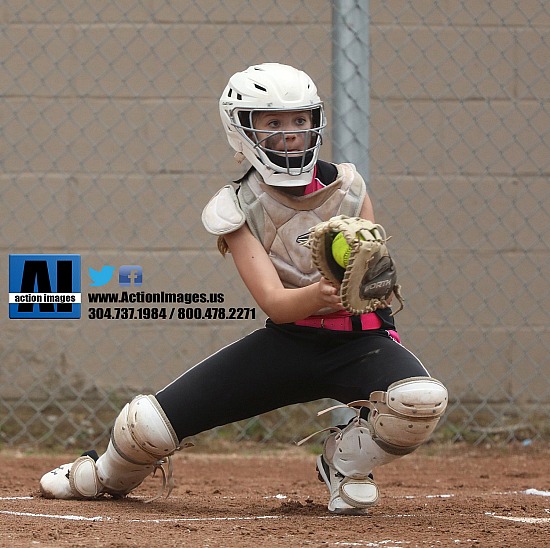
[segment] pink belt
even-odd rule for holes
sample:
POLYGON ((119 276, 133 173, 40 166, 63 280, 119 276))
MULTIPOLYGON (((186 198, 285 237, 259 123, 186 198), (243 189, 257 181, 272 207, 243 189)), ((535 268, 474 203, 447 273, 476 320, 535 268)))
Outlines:
MULTIPOLYGON (((352 331, 353 329, 351 316, 335 316, 331 317, 315 316, 310 316, 310 317, 294 322, 296 325, 310 327, 322 328, 331 330, 348 331, 352 331)), ((363 314, 359 316, 362 330, 369 330, 378 329, 382 326, 382 322, 376 314, 371 312, 367 314, 363 314)))

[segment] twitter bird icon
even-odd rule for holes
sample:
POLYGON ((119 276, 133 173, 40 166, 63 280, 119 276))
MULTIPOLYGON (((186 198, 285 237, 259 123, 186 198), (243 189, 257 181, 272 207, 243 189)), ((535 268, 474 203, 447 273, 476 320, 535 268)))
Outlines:
POLYGON ((99 271, 89 267, 89 275, 93 282, 88 285, 97 287, 105 285, 110 281, 116 267, 105 265, 99 271))

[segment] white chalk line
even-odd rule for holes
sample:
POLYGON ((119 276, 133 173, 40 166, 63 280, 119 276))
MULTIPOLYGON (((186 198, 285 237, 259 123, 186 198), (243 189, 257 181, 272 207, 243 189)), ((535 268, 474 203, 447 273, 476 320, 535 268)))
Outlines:
MULTIPOLYGON (((90 521, 99 522, 103 521, 135 523, 163 523, 186 522, 237 521, 272 520, 296 518, 295 516, 285 515, 242 516, 212 517, 166 518, 136 519, 119 519, 106 516, 96 516, 90 517, 74 515, 46 514, 14 511, 0 510, 0 514, 24 517, 32 517, 56 519, 76 521, 90 521)), ((416 517, 416 514, 397 514, 393 515, 384 515, 383 518, 397 518, 416 517)), ((308 516, 306 517, 317 519, 341 519, 343 516, 335 515, 327 515, 325 516, 308 516)))
POLYGON ((550 518, 521 517, 515 516, 503 516, 487 512, 485 515, 498 519, 531 524, 538 523, 550 523, 550 518))
POLYGON ((46 518, 66 520, 79 521, 112 521, 112 519, 108 517, 99 516, 89 517, 74 515, 48 514, 36 513, 24 512, 10 511, 0 510, 0 514, 6 515, 10 515, 22 517, 33 517, 46 518))
MULTIPOLYGON (((84 521, 103 522, 101 521, 136 523, 164 523, 187 522, 237 521, 270 520, 289 519, 295 516, 279 515, 244 516, 208 517, 165 518, 135 519, 119 519, 106 516, 93 516, 91 517, 76 515, 50 514, 25 512, 8 510, 0 510, 0 515, 7 515, 23 517, 29 517, 77 521, 84 521)), ((22 496, 20 497, 0 497, 0 501, 27 500, 31 500, 35 498, 31 496, 22 496)), ((327 515, 325 516, 307 516, 311 518, 322 519, 340 519, 342 516, 334 515, 327 515)), ((414 514, 400 514, 396 515, 385 515, 384 518, 397 518, 414 517, 414 514)))
MULTIPOLYGON (((524 491, 515 491, 497 492, 487 493, 490 495, 528 495, 550 497, 550 491, 544 491, 531 488, 524 491)), ((439 494, 425 495, 417 496, 419 495, 406 495, 394 497, 392 498, 415 499, 419 498, 434 499, 441 499, 452 498, 458 495, 455 494, 444 493, 439 494)), ((7 497, 0 497, 0 501, 17 500, 31 500, 36 497, 30 496, 9 496, 7 497)), ((288 496, 281 494, 270 496, 264 496, 263 499, 287 499, 288 496)), ((141 497, 134 497, 138 499, 141 497)))
MULTIPOLYGON (((76 515, 34 513, 5 510, 0 510, 0 514, 24 517, 30 517, 78 521, 91 521, 95 522, 110 521, 118 521, 148 523, 202 522, 221 521, 233 521, 272 520, 289 518, 293 516, 276 515, 246 516, 170 518, 135 519, 121 520, 107 516, 95 516, 91 517, 76 515)), ((499 519, 525 523, 550 523, 550 518, 502 516, 487 511, 485 515, 499 519)), ((528 489, 524 491, 514 491, 490 493, 494 495, 516 495, 521 494, 548 497, 550 492, 533 489, 528 489)), ((416 498, 435 499, 453 498, 455 494, 436 494, 420 496, 408 495, 396 498, 414 499, 416 498)), ((0 501, 32 500, 36 497, 30 496, 12 496, 8 497, 0 497, 0 501)), ((415 517, 415 514, 382 515, 385 518, 394 518, 415 517)), ((329 516, 308 516, 323 519, 340 518, 340 516, 331 515, 329 516)), ((279 494, 272 498, 286 498, 286 496, 279 494)))
POLYGON ((532 488, 531 489, 527 489, 524 493, 530 495, 542 496, 546 497, 550 497, 550 491, 542 491, 532 488))
POLYGON ((132 519, 120 520, 107 516, 97 516, 89 517, 77 515, 48 514, 0 510, 0 514, 24 517, 31 517, 56 519, 76 521, 87 521, 100 522, 104 521, 117 522, 115 521, 126 522, 153 523, 172 522, 182 522, 213 521, 242 521, 272 519, 282 519, 288 516, 267 515, 263 516, 223 517, 197 518, 165 518, 143 519, 132 519))

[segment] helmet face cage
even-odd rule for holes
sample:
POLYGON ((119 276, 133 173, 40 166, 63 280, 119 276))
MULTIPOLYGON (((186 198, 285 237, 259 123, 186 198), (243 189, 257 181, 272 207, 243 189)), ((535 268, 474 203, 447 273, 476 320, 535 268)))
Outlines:
POLYGON ((284 111, 311 112, 312 128, 291 131, 259 129, 254 127, 254 114, 260 112, 266 112, 268 109, 252 109, 248 110, 236 109, 231 113, 232 124, 243 139, 247 141, 262 164, 278 173, 285 173, 292 176, 301 174, 312 170, 317 159, 322 140, 322 133, 326 124, 322 104, 314 107, 289 109, 284 111), (299 150, 289 150, 287 137, 290 135, 303 136, 303 148, 299 150), (284 147, 282 151, 271 148, 273 141, 281 141, 284 147))

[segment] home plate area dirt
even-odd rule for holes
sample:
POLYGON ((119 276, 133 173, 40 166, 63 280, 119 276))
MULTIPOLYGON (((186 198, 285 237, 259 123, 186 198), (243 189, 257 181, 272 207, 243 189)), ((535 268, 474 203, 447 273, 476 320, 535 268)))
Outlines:
POLYGON ((0 453, 0 546, 19 546, 124 547, 128 546, 269 547, 317 546, 322 547, 395 547, 470 546, 541 547, 550 545, 550 447, 534 443, 529 446, 479 447, 456 445, 423 447, 415 453, 376 470, 375 477, 383 495, 367 516, 335 516, 327 513, 327 488, 317 480, 314 454, 305 448, 268 449, 263 446, 235 446, 231 452, 205 453, 194 448, 180 452, 173 459, 176 486, 170 497, 144 503, 155 494, 162 482, 160 476, 148 478, 131 496, 117 500, 106 497, 92 501, 59 501, 40 498, 36 484, 42 474, 60 464, 74 460, 75 455, 24 454, 13 450, 0 453))

